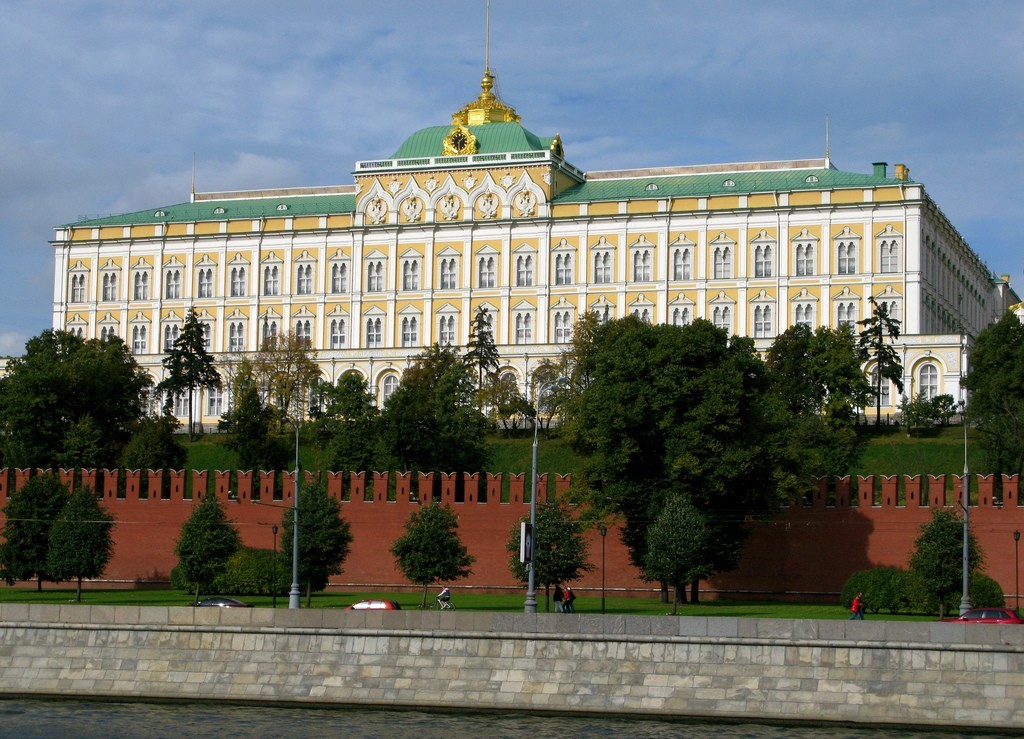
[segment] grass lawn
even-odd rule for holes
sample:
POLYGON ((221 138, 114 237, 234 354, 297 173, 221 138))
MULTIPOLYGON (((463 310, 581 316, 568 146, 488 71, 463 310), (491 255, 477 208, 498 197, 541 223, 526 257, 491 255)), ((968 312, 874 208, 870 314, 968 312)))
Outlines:
MULTIPOLYGON (((722 601, 709 601, 694 605, 680 605, 680 616, 707 616, 751 618, 827 619, 838 620, 848 618, 849 612, 839 605, 722 601)), ((189 595, 171 589, 96 589, 83 591, 82 604, 94 605, 187 606, 192 602, 189 595)), ((331 591, 313 595, 313 608, 342 608, 363 598, 396 600, 404 609, 416 610, 420 608, 421 594, 417 590, 388 593, 374 592, 331 591)), ((460 610, 507 612, 522 612, 525 594, 482 594, 460 593, 455 587, 452 598, 460 610)), ((0 589, 0 602, 63 604, 74 603, 75 588, 44 586, 43 591, 37 592, 35 588, 8 587, 0 589)), ((671 604, 662 604, 655 598, 606 597, 606 614, 666 616, 671 612, 671 604)), ((601 613, 601 598, 586 595, 576 600, 577 613, 601 613)), ((866 618, 882 620, 921 621, 935 620, 935 616, 870 614, 866 618)), ((268 596, 253 596, 240 599, 257 607, 271 607, 272 599, 268 596)), ((538 610, 544 613, 546 605, 543 592, 538 592, 538 610)), ((287 608, 288 595, 277 597, 277 608, 287 608)), ((428 590, 428 605, 432 602, 437 589, 428 590)))
MULTIPOLYGON (((932 429, 909 438, 901 427, 884 426, 880 428, 861 427, 861 432, 869 439, 860 458, 851 473, 855 475, 900 475, 933 474, 960 475, 963 469, 963 427, 954 426, 932 429)), ((495 473, 528 473, 531 465, 532 433, 517 432, 513 438, 507 438, 503 433, 490 436, 492 456, 488 471, 495 473)), ((209 434, 186 444, 188 455, 186 469, 228 470, 237 468, 237 454, 224 446, 226 437, 218 434, 209 434)), ((542 430, 539 442, 538 468, 541 473, 558 474, 581 474, 585 460, 573 452, 566 441, 554 431, 549 438, 542 430)), ((969 466, 972 471, 987 472, 987 462, 979 441, 973 432, 969 435, 969 466)), ((309 470, 321 469, 323 463, 314 445, 304 441, 299 452, 303 468, 309 470)), ((287 469, 293 468, 293 462, 288 462, 287 469)))

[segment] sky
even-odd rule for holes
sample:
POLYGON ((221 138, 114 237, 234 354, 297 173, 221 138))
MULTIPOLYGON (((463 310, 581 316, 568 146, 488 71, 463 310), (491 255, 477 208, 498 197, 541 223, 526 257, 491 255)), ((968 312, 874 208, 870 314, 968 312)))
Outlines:
MULTIPOLYGON (((188 202, 194 169, 197 191, 351 184, 355 161, 390 157, 409 134, 423 127, 449 124, 452 113, 477 96, 485 59, 485 0, 357 2, 240 0, 41 2, 0 0, 0 259, 0 355, 21 355, 26 340, 52 325, 54 227, 84 218, 188 202)), ((523 126, 543 137, 561 133, 567 160, 584 171, 822 157, 826 147, 826 115, 831 161, 842 170, 869 173, 873 162, 904 163, 995 275, 1008 274, 1018 294, 1024 287, 1024 260, 1016 238, 1024 219, 1024 5, 1020 0, 960 2, 945 0, 744 2, 728 0, 492 0, 489 57, 501 98, 521 115, 523 126)))

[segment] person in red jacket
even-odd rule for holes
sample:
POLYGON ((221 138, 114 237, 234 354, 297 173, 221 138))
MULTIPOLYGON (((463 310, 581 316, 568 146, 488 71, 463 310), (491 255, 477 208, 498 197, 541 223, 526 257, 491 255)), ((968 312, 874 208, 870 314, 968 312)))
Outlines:
POLYGON ((851 614, 848 620, 864 620, 864 607, 862 599, 863 595, 862 593, 858 593, 854 598, 851 605, 851 614))

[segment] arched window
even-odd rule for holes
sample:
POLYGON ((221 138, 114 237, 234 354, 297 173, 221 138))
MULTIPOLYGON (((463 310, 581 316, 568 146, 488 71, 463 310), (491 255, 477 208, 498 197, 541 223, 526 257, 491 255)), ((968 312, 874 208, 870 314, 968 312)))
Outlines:
MULTIPOLYGON (((891 407, 891 381, 882 377, 880 392, 881 400, 881 407, 886 408, 891 407)), ((879 391, 879 380, 877 366, 871 370, 871 385, 872 399, 879 391)))
POLYGON ((594 254, 594 283, 610 283, 612 276, 612 256, 610 252, 604 251, 594 254))
POLYGON ((457 262, 455 258, 441 259, 440 268, 440 289, 455 289, 457 286, 457 262))
POLYGON ((240 352, 245 350, 245 324, 241 322, 230 322, 228 327, 229 333, 229 351, 234 352, 240 352))
POLYGON ((393 374, 388 374, 383 379, 381 387, 381 400, 382 406, 392 396, 397 389, 399 384, 399 380, 397 376, 393 374))
POLYGON ((651 266, 652 260, 651 251, 648 249, 637 249, 633 255, 633 281, 650 281, 652 272, 651 266))
POLYGON ((731 278, 732 274, 731 247, 716 247, 713 256, 714 278, 717 279, 731 278))
POLYGON ((852 242, 838 242, 837 257, 838 274, 853 274, 857 272, 856 259, 856 243, 852 242))
POLYGON ((495 260, 493 256, 481 256, 478 263, 478 277, 479 287, 484 288, 494 288, 496 279, 495 268, 495 260))
POLYGON ((306 319, 298 319, 295 324, 295 337, 304 342, 308 347, 311 343, 311 322, 306 319))
POLYGON ((515 318, 515 344, 523 344, 532 343, 532 316, 528 313, 518 313, 515 318))
POLYGON ((181 299, 181 269, 170 269, 165 272, 165 286, 164 297, 167 299, 181 299))
POLYGON ((136 272, 134 276, 134 299, 139 300, 149 300, 149 272, 136 272))
POLYGON ((146 353, 147 347, 147 328, 144 326, 134 326, 132 329, 132 350, 133 354, 142 354, 146 353))
POLYGON ((313 272, 312 265, 308 264, 301 264, 297 266, 296 277, 296 293, 306 295, 312 294, 313 288, 313 272))
POLYGON ((378 260, 367 263, 367 283, 366 287, 367 291, 384 291, 384 283, 383 262, 378 260))
POLYGON ((814 244, 797 244, 795 251, 795 271, 797 276, 806 276, 815 274, 814 253, 814 244))
POLYGON ((674 250, 673 259, 673 280, 687 280, 692 279, 691 258, 691 253, 689 248, 683 248, 674 250))
POLYGON ((814 327, 814 307, 813 303, 798 303, 795 308, 795 312, 794 323, 806 325, 812 328, 814 327))
POLYGON ((562 285, 571 284, 572 280, 572 254, 558 254, 555 258, 555 281, 556 285, 562 285))
POLYGON ((837 326, 842 326, 846 325, 854 328, 857 320, 857 308, 855 303, 851 302, 840 302, 837 307, 837 326))
POLYGON ((419 260, 408 260, 403 263, 403 290, 419 290, 419 260))
POLYGON ((926 363, 921 366, 919 373, 919 396, 926 400, 933 400, 939 393, 939 374, 936 365, 932 363, 926 363))
POLYGON ((280 278, 280 271, 278 266, 272 265, 264 268, 264 278, 263 283, 264 291, 264 295, 271 296, 275 296, 279 294, 280 288, 279 282, 280 278))
POLYGON ((332 265, 331 274, 331 291, 336 294, 347 291, 347 264, 341 263, 336 263, 332 265))
POLYGON ((418 319, 414 316, 407 316, 402 318, 401 331, 401 339, 403 347, 412 347, 418 345, 418 319))
POLYGON ((533 257, 530 255, 519 255, 516 260, 516 283, 517 287, 528 287, 533 285, 533 257))
POLYGON ((675 307, 672 312, 672 324, 676 326, 685 326, 691 324, 691 318, 690 309, 686 307, 675 307))
POLYGON ((165 352, 174 347, 175 343, 180 335, 180 328, 176 325, 169 324, 164 326, 164 340, 163 351, 165 352))
POLYGON ((382 323, 380 318, 369 318, 366 322, 366 345, 370 348, 376 348, 382 346, 382 323))
POLYGON ((731 309, 727 306, 717 306, 713 309, 712 318, 712 322, 715 327, 728 331, 731 331, 731 309))
POLYGON ((572 340, 573 328, 572 315, 570 311, 556 311, 554 318, 554 329, 555 343, 568 343, 572 340))
POLYGON ((246 270, 244 266, 240 266, 231 268, 230 277, 230 292, 232 297, 240 297, 246 295, 246 270))
POLYGON ((759 305, 754 307, 754 334, 755 338, 770 338, 773 334, 772 307, 767 305, 759 305))
POLYGON ((117 273, 105 273, 102 277, 102 300, 107 301, 113 301, 117 299, 117 273))
POLYGON ((455 320, 454 316, 442 316, 439 318, 438 331, 438 342, 442 345, 454 345, 456 340, 455 335, 455 320))
POLYGON ((773 276, 773 250, 771 244, 760 244, 755 247, 755 277, 769 277, 773 276))
POLYGON ((330 345, 331 349, 339 349, 344 348, 346 341, 346 324, 344 319, 332 319, 330 326, 330 345))

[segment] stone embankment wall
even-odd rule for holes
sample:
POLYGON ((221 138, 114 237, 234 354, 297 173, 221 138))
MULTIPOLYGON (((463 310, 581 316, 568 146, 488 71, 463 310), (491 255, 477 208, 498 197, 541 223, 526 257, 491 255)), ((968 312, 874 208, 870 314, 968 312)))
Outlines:
POLYGON ((937 623, 814 621, 688 617, 643 617, 455 612, 361 612, 306 610, 4 605, 0 605, 0 693, 152 699, 256 701, 606 713, 667 716, 850 722, 1018 730, 1024 723, 1024 628, 937 623))

